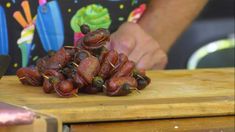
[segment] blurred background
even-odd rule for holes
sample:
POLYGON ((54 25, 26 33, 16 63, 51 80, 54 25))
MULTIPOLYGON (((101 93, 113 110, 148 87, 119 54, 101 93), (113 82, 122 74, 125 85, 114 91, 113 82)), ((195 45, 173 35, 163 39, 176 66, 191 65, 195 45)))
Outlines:
MULTIPOLYGON (((192 69, 201 68, 224 67, 234 67, 234 49, 235 45, 234 40, 234 10, 235 0, 209 0, 209 2, 201 13, 188 29, 182 34, 171 49, 168 54, 169 58, 167 69, 192 69)), ((9 69, 7 63, 10 59, 9 57, 4 56, 0 56, 0 65, 2 70, 0 70, 0 77, 4 74, 7 69, 8 68, 7 74, 14 74, 18 67, 15 67, 11 72, 9 69)), ((11 66, 15 65, 15 61, 20 60, 20 56, 16 56, 10 60, 16 60, 12 61, 11 66)), ((32 9, 32 14, 36 14, 36 9, 37 4, 33 5, 31 2, 33 10, 32 9)), ((11 49, 9 50, 14 53, 21 51, 16 48, 16 50, 11 49)), ((42 47, 35 47, 40 50, 40 53, 45 53, 42 51, 42 47)), ((11 37, 17 37, 14 30, 11 37)), ((66 33, 70 32, 73 33, 68 27, 66 33)), ((65 19, 65 23, 69 23, 69 19, 65 19)), ((35 41, 39 41, 36 33, 35 41)), ((7 15, 8 19, 12 19, 14 18, 7 15)), ((13 39, 8 40, 10 41, 15 41, 17 38, 13 39)), ((16 26, 16 22, 12 20, 16 26)), ((35 53, 32 55, 35 56, 35 53)))
POLYGON ((185 69, 183 68, 192 69, 198 68, 217 67, 234 67, 234 28, 235 30, 234 23, 234 4, 235 4, 234 0, 210 0, 207 5, 198 17, 192 24, 181 36, 176 42, 169 52, 169 62, 166 69, 185 69))

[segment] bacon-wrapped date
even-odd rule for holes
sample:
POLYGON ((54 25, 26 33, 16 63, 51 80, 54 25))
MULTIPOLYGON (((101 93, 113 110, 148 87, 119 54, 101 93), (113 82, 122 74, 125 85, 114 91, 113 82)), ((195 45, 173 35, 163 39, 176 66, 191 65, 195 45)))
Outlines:
POLYGON ((88 85, 88 86, 82 88, 81 91, 82 92, 90 94, 95 94, 99 92, 102 92, 102 88, 104 87, 104 80, 101 78, 103 77, 97 76, 93 78, 92 82, 93 83, 88 85))
POLYGON ((44 73, 45 77, 44 75, 44 78, 47 77, 45 78, 49 77, 49 79, 53 78, 54 77, 58 78, 60 80, 64 80, 65 79, 63 75, 64 74, 62 74, 59 72, 55 70, 49 69, 50 70, 46 70, 44 73))
POLYGON ((52 93, 54 91, 54 87, 52 83, 47 79, 46 78, 43 82, 43 91, 46 93, 52 93))
POLYGON ((98 30, 91 32, 87 33, 80 41, 80 46, 81 48, 86 50, 88 51, 94 56, 100 59, 102 59, 103 55, 107 52, 107 49, 103 46, 106 45, 108 42, 109 44, 110 38, 110 34, 108 30, 104 29, 98 29, 98 30))
POLYGON ((69 46, 64 46, 65 51, 71 56, 69 57, 73 57, 75 53, 79 50, 77 47, 69 46))
POLYGON ((55 70, 49 70, 45 71, 45 73, 43 73, 44 80, 43 85, 43 89, 45 93, 50 93, 54 91, 54 88, 55 84, 59 83, 60 81, 64 80, 64 76, 60 73, 55 70))
POLYGON ((50 58, 48 60, 47 65, 47 69, 51 69, 58 70, 63 67, 66 66, 67 63, 71 60, 71 56, 69 52, 66 52, 65 48, 61 48, 58 52, 54 53, 56 54, 54 55, 50 58))
POLYGON ((87 50, 91 50, 103 47, 106 43, 106 42, 110 40, 110 32, 106 29, 101 28, 99 29, 95 30, 97 31, 90 32, 84 36, 82 44, 82 47, 87 50))
POLYGON ((129 59, 117 72, 112 76, 114 77, 118 77, 131 76, 132 72, 135 67, 135 63, 133 61, 129 61, 129 59))
POLYGON ((92 56, 88 53, 83 50, 79 50, 81 51, 78 51, 74 57, 75 58, 74 61, 77 60, 76 62, 80 63, 79 64, 72 62, 67 65, 68 66, 64 68, 60 71, 68 78, 74 79, 73 80, 76 88, 81 88, 90 84, 91 84, 92 78, 98 73, 100 65, 98 59, 92 56))
POLYGON ((101 67, 99 73, 97 74, 103 78, 103 79, 107 79, 109 76, 110 78, 111 72, 114 68, 118 60, 118 53, 116 51, 112 50, 110 50, 105 56, 102 63, 101 62, 101 67))
POLYGON ((61 97, 69 97, 73 95, 77 92, 77 89, 74 89, 73 84, 71 81, 67 80, 64 80, 54 85, 55 92, 61 97))
POLYGON ((43 79, 39 72, 38 71, 35 67, 24 67, 19 69, 18 69, 16 73, 16 74, 20 80, 22 84, 36 86, 41 86, 43 81, 43 79))
POLYGON ((140 90, 144 89, 147 85, 149 85, 151 81, 150 78, 144 75, 140 75, 138 76, 134 76, 136 80, 138 85, 137 86, 138 89, 140 90))
POLYGON ((73 63, 74 61, 77 65, 78 64, 84 59, 92 55, 87 51, 85 50, 79 50, 74 54, 73 63))
POLYGON ((102 89, 94 86, 93 85, 89 85, 87 86, 83 88, 82 88, 80 92, 86 93, 89 94, 95 94, 102 91, 102 89))
POLYGON ((100 64, 98 59, 95 57, 91 56, 89 57, 88 57, 81 61, 77 68, 77 71, 78 75, 82 76, 86 82, 87 81, 90 85, 92 83, 92 79, 97 75, 100 68, 100 64))
POLYGON ((114 68, 111 72, 111 74, 112 76, 123 67, 123 66, 128 60, 128 58, 125 54, 121 53, 118 55, 118 60, 114 68))
POLYGON ((137 86, 137 82, 136 82, 135 78, 131 77, 114 77, 107 81, 106 88, 104 88, 104 93, 105 91, 106 95, 111 96, 123 96, 129 94, 131 91, 131 87, 135 87, 137 86))
POLYGON ((74 67, 70 64, 67 64, 69 65, 59 70, 59 72, 63 74, 66 78, 71 78, 72 77, 75 72, 76 74, 76 68, 74 67), (70 65, 71 65, 71 66, 70 67, 70 65))
POLYGON ((98 58, 100 62, 104 62, 103 61, 105 57, 108 52, 108 49, 104 47, 100 50, 100 52, 99 53, 95 53, 94 56, 98 58))
POLYGON ((151 80, 150 78, 146 76, 144 71, 143 70, 139 70, 135 69, 133 72, 133 75, 132 75, 136 80, 138 85, 137 86, 138 89, 141 90, 145 88, 146 86, 150 84, 151 80))
POLYGON ((44 56, 46 57, 40 58, 41 59, 37 60, 36 65, 37 69, 39 72, 40 73, 46 72, 44 71, 47 69, 47 65, 49 58, 49 56, 44 56))
POLYGON ((80 89, 81 88, 88 85, 88 82, 81 76, 77 73, 76 72, 73 76, 72 74, 72 78, 75 84, 76 88, 80 89))

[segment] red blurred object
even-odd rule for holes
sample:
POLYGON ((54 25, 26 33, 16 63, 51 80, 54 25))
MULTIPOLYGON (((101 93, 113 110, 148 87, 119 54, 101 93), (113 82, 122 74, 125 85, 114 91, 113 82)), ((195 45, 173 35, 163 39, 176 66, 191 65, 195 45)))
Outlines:
POLYGON ((31 111, 24 108, 19 107, 12 105, 1 102, 0 103, 0 126, 13 125, 19 125, 32 124, 34 120, 35 116, 35 113, 31 111))

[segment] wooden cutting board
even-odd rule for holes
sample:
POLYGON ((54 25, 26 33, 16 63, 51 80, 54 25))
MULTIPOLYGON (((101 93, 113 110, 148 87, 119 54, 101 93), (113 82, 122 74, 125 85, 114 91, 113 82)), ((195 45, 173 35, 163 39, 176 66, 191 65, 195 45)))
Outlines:
POLYGON ((64 122, 68 123, 75 122, 112 121, 123 120, 153 119, 166 118, 196 117, 203 116, 234 115, 234 68, 227 69, 210 69, 187 71, 189 70, 158 71, 149 71, 148 74, 152 79, 152 83, 146 89, 142 90, 140 94, 134 91, 130 95, 122 97, 107 97, 102 94, 96 95, 91 95, 81 94, 77 97, 67 98, 60 98, 54 94, 47 94, 43 93, 42 88, 38 87, 24 86, 18 80, 16 76, 4 76, 0 82, 0 101, 6 102, 12 104, 26 106, 38 112, 55 115, 64 122))

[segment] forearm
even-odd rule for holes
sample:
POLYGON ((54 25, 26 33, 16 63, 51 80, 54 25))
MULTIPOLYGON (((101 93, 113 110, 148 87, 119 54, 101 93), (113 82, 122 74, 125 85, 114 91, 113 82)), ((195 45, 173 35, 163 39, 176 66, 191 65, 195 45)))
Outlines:
POLYGON ((139 22, 140 26, 155 39, 159 42, 160 46, 167 52, 171 46, 177 38, 192 21, 199 13, 207 2, 209 0, 151 0, 151 1, 148 6, 148 9, 139 22))

